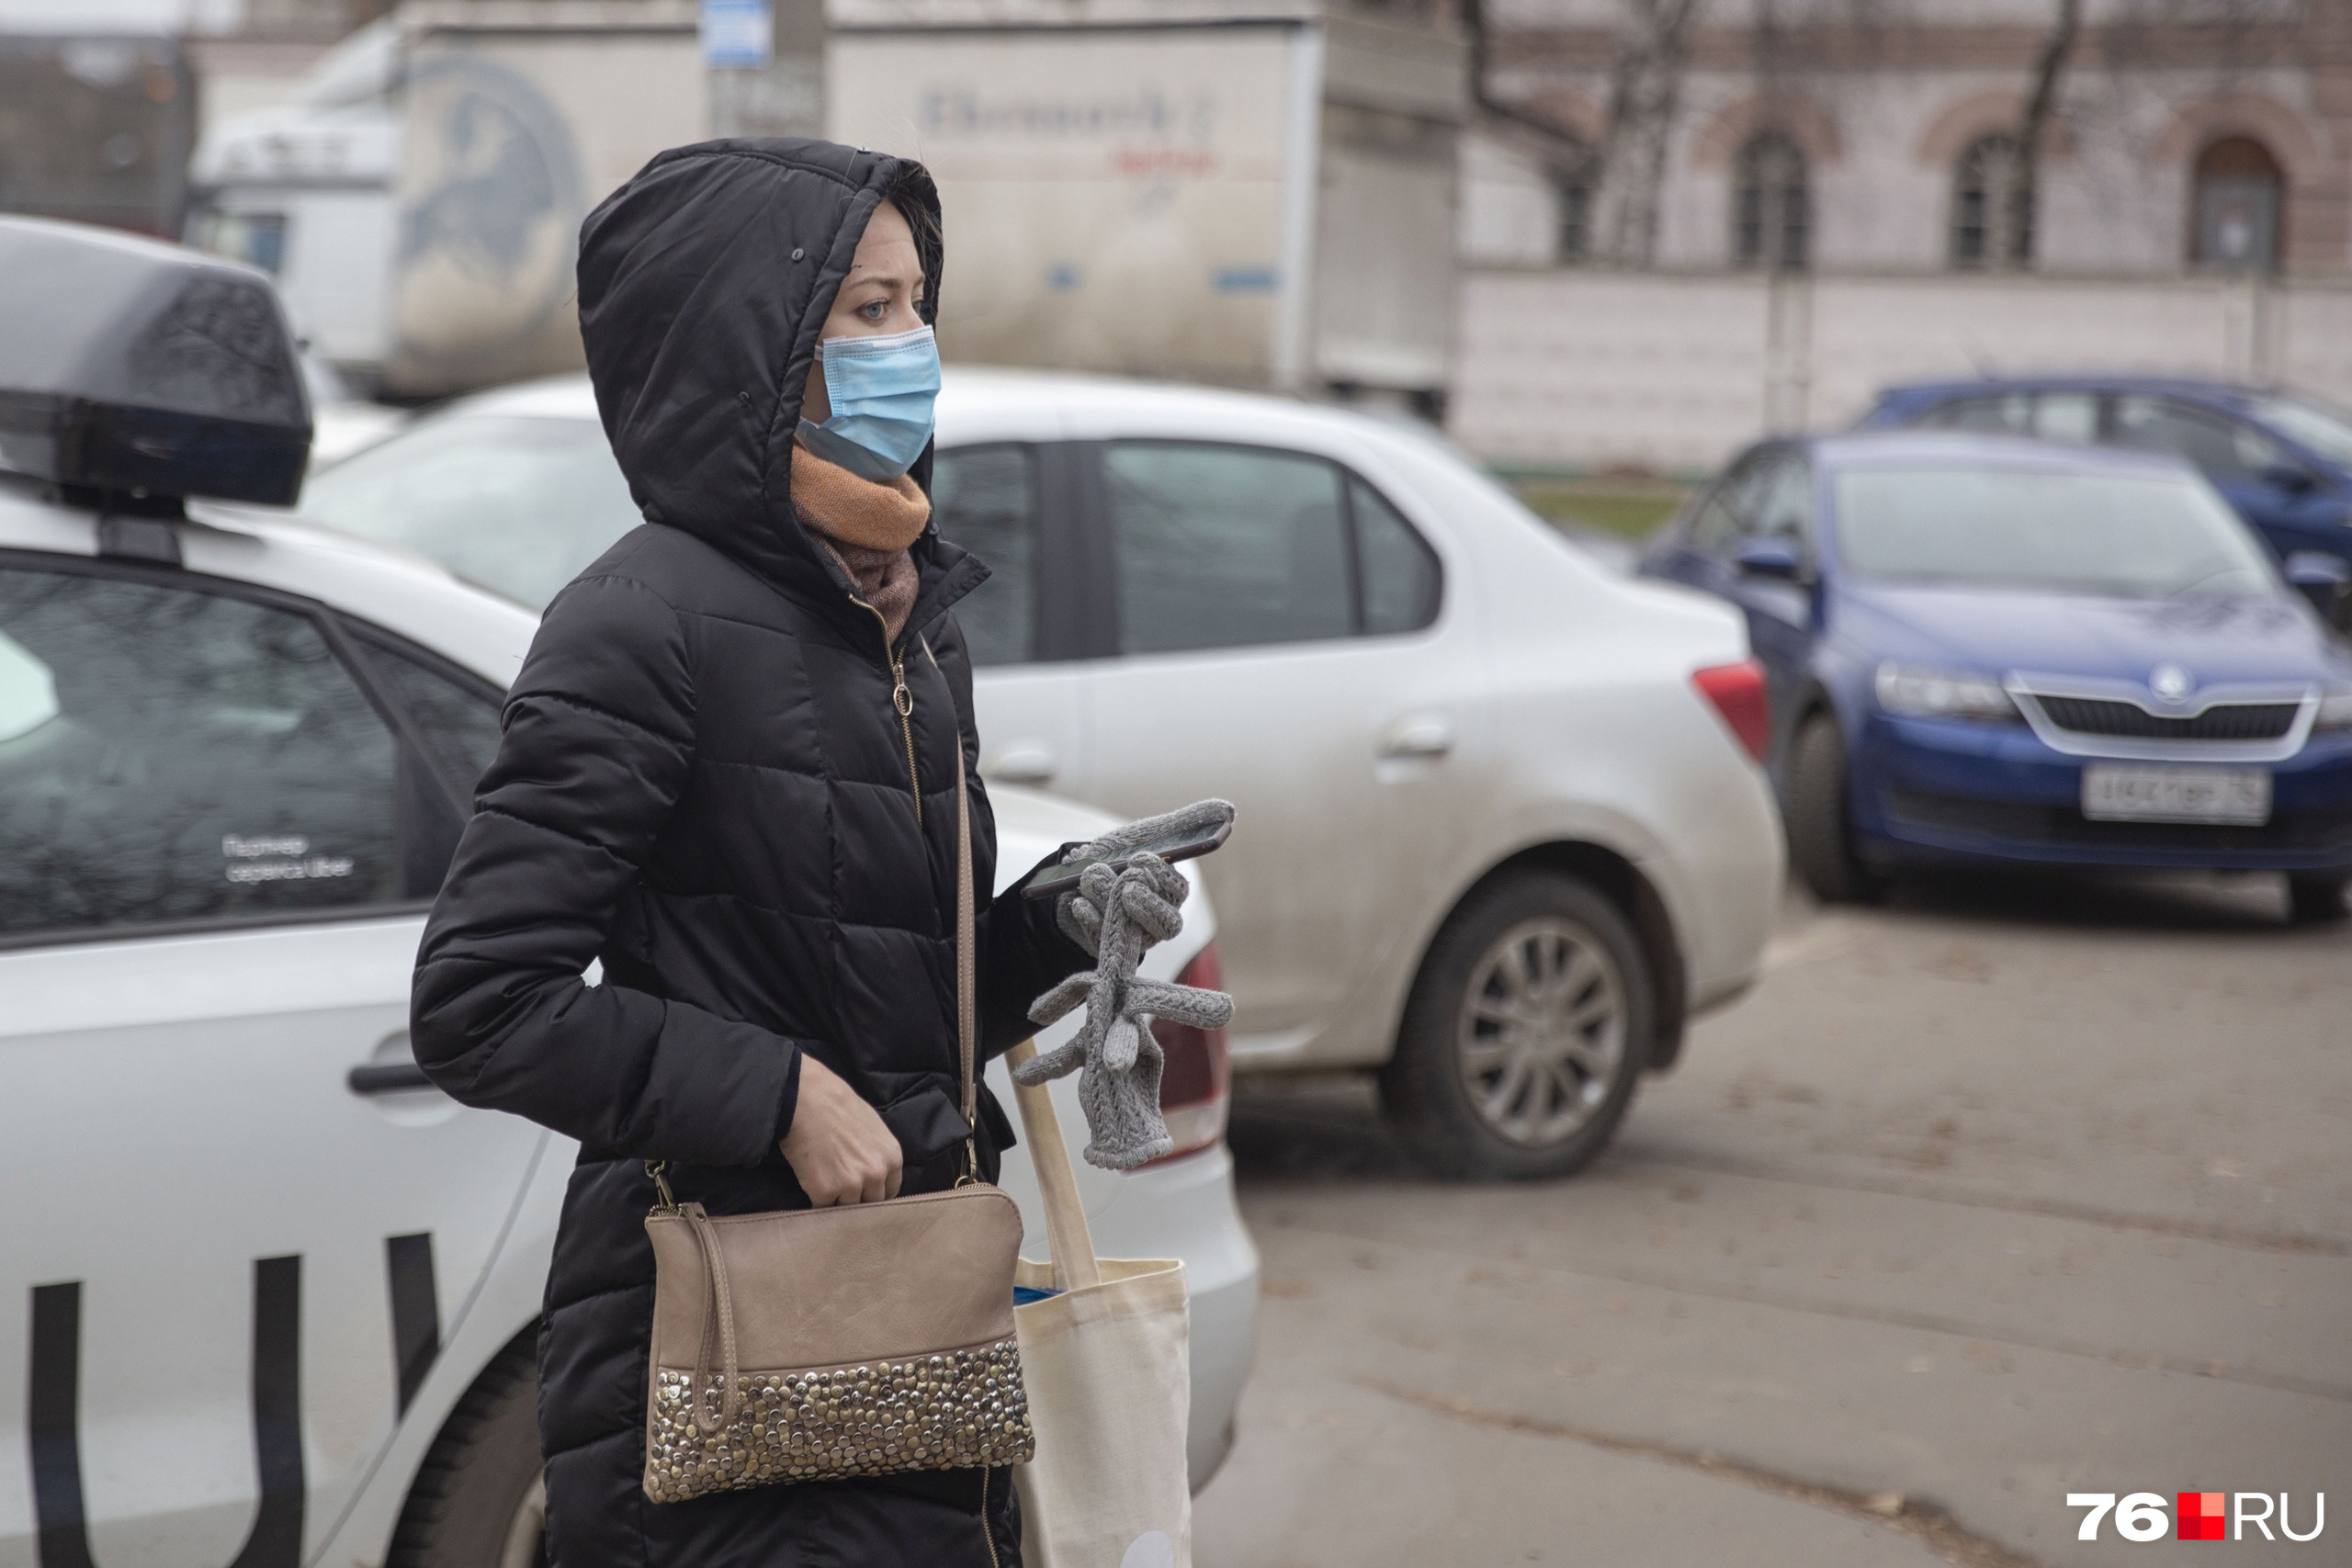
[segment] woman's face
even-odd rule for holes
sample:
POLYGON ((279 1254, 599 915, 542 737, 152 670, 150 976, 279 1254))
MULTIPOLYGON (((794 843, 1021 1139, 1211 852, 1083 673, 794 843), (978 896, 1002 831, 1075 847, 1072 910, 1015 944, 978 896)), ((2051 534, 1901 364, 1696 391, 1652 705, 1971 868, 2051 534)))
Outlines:
MULTIPOLYGON (((911 230, 903 214, 890 202, 877 205, 856 248, 851 267, 820 331, 823 338, 888 335, 914 330, 923 324, 916 308, 923 298, 923 274, 911 230)), ((812 367, 804 393, 802 417, 821 424, 831 414, 821 361, 812 367)))

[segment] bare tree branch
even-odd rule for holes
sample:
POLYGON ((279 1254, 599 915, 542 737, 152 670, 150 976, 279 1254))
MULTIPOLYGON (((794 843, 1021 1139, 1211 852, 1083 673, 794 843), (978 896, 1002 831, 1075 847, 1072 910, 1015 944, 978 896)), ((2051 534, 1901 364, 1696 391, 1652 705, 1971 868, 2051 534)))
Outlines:
POLYGON ((2061 77, 2081 33, 2082 0, 2057 0, 2056 11, 2038 50, 2031 86, 2017 133, 2017 164, 2022 180, 2030 186, 2037 171, 2042 142, 2053 110, 2061 77))
POLYGON ((1472 96, 1475 107, 1483 113, 1537 137, 1562 161, 1588 156, 1590 151, 1582 140, 1548 119, 1498 96, 1490 85, 1490 36, 1484 0, 1461 0, 1460 17, 1470 44, 1472 96))
POLYGON ((1628 17, 1611 66, 1608 119, 1600 152, 1600 193, 1606 217, 1600 253, 1604 259, 1624 265, 1646 265, 1654 259, 1660 193, 1672 130, 1679 112, 1681 86, 1690 51, 1690 34, 1701 0, 1623 0, 1628 17))

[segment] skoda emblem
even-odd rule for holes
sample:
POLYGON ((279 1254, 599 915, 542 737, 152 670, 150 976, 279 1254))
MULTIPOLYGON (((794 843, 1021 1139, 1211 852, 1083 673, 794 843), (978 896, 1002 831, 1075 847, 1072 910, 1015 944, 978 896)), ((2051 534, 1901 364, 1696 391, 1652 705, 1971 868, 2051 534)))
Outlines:
POLYGON ((2188 694, 2195 683, 2188 671, 2178 666, 2168 664, 2154 669, 2150 678, 2150 689, 2156 697, 2167 703, 2178 702, 2188 694))

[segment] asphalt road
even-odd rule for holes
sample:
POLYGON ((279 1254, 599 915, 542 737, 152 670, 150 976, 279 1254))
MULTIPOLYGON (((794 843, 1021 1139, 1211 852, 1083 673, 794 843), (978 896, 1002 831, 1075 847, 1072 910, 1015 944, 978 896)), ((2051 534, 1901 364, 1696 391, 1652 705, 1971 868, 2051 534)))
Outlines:
POLYGON ((1646 1086, 1614 1151, 1571 1182, 1512 1187, 1447 1186, 1411 1174, 1357 1081, 1243 1085, 1232 1128, 1244 1207, 1266 1258, 1260 1360, 1233 1459, 1198 1501, 1196 1557, 1204 1568, 1352 1568, 1498 1563, 1862 1565, 2109 1563, 2144 1560, 2110 1521, 2086 1545, 2066 1493, 2287 1492, 2298 1532, 2324 1491, 2332 1515, 2317 1541, 2202 1545, 2198 1560, 2352 1564, 2352 927, 2291 930, 2268 880, 2156 879, 1914 885, 1882 909, 1815 911, 1792 899, 1756 992, 1695 1027, 1679 1069, 1646 1086))

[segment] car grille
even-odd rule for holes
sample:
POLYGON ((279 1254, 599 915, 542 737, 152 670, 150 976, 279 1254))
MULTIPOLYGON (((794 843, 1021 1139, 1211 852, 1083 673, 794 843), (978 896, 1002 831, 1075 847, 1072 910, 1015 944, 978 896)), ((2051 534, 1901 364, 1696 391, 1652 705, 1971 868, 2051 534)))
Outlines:
POLYGON ((2352 860, 2352 808, 2278 813, 2267 824, 2249 826, 2091 820, 2073 805, 2049 806, 1986 800, 1895 788, 1887 796, 1888 810, 1899 823, 2013 840, 2066 846, 2221 851, 2338 851, 2352 860))
POLYGON ((2124 701, 2036 694, 2033 698, 2054 727, 2075 733, 2098 736, 2194 741, 2245 741, 2276 739, 2290 733, 2300 712, 2300 703, 2219 703, 2190 717, 2170 718, 2152 715, 2134 704, 2124 701))

